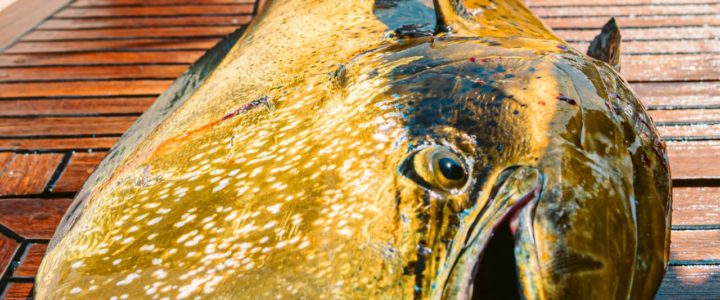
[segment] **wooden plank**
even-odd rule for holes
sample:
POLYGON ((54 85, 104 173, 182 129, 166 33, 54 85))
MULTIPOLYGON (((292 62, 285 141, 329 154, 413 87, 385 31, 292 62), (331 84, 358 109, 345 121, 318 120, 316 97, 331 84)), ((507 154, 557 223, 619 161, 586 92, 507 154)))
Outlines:
POLYGON ((144 6, 130 7, 118 6, 95 8, 83 8, 71 7, 64 9, 53 16, 53 18, 75 18, 122 17, 139 17, 176 16, 192 16, 221 15, 232 16, 252 13, 254 6, 251 4, 232 4, 228 5, 183 5, 161 6, 144 6))
POLYGON ((631 84, 632 88, 646 105, 651 106, 676 107, 701 106, 715 106, 720 105, 720 82, 655 82, 653 83, 635 83, 631 84))
POLYGON ((144 0, 78 0, 72 3, 71 7, 106 6, 134 5, 139 6, 164 5, 189 4, 203 4, 207 5, 212 4, 241 4, 254 3, 254 0, 154 0, 151 2, 144 0))
POLYGON ((62 158, 62 154, 15 154, 0 174, 0 196, 9 195, 16 195, 39 194, 43 192, 49 180, 59 164, 62 158))
POLYGON ((67 198, 45 199, 0 199, 0 223, 25 239, 38 240, 49 240, 54 232, 61 219, 72 200, 67 198))
POLYGON ((2 10, 9 6, 18 0, 0 0, 0 10, 2 10))
POLYGON ((43 115, 47 116, 58 115, 79 115, 116 114, 141 113, 157 99, 153 97, 139 97, 137 98, 101 98, 79 99, 28 100, 12 100, 0 101, 0 116, 22 116, 43 115))
POLYGON ((22 1, 17 1, 4 9, 0 10, 0 37, 0 51, 9 46, 23 34, 29 31, 53 13, 71 1, 67 0, 24 0, 22 1))
POLYGON ((38 83, 0 83, 0 99, 5 98, 14 98, 45 97, 49 95, 56 97, 85 96, 149 96, 156 97, 169 87, 173 80, 134 80, 130 81, 101 81, 89 83, 87 82, 60 82, 38 83))
POLYGON ((1 152, 0 155, 0 172, 4 172, 8 167, 10 162, 13 160, 14 156, 14 154, 12 153, 1 152))
MULTIPOLYGON (((649 28, 622 28, 622 24, 620 24, 621 28, 622 41, 637 40, 666 40, 670 39, 674 40, 689 39, 715 39, 720 38, 720 28, 716 27, 702 26, 671 27, 649 28)), ((595 36, 599 34, 601 28, 605 22, 598 22, 593 29, 565 29, 555 30, 555 33, 562 38, 569 41, 591 41, 595 36)))
POLYGON ((703 261, 720 260, 720 235, 720 230, 676 230, 671 233, 670 258, 674 261, 703 261))
POLYGON ((146 18, 136 17, 114 18, 76 19, 50 19, 39 26, 39 29, 79 29, 102 28, 125 28, 170 27, 193 26, 224 26, 248 24, 252 16, 242 15, 240 16, 206 16, 159 18, 146 18))
POLYGON ((184 51, 176 51, 150 52, 117 52, 109 51, 105 52, 75 53, 28 54, 0 54, 0 67, 41 66, 66 66, 71 65, 75 66, 92 65, 116 65, 121 64, 125 65, 144 64, 179 64, 186 65, 192 63, 200 57, 205 52, 204 50, 184 51))
POLYGON ((13 273, 13 277, 34 277, 36 274, 42 259, 47 249, 47 244, 31 243, 33 244, 28 245, 18 266, 13 273))
POLYGON ((657 122, 716 122, 720 123, 720 109, 691 109, 687 110, 657 110, 649 111, 650 116, 657 122))
POLYGON ((552 7, 536 7, 531 10, 539 17, 545 17, 590 16, 594 17, 603 16, 615 16, 660 15, 667 16, 671 15, 682 16, 686 16, 696 14, 720 14, 720 3, 695 3, 691 4, 665 5, 625 5, 603 6, 574 6, 552 7))
POLYGON ((675 125, 670 125, 658 124, 663 126, 658 126, 658 131, 663 138, 670 138, 674 139, 683 138, 695 138, 716 137, 720 136, 720 124, 691 124, 687 125, 683 124, 675 125))
POLYGON ((66 192, 78 192, 87 179, 101 161, 107 154, 107 152, 93 152, 91 153, 74 153, 68 165, 52 191, 61 193, 66 192))
POLYGON ((137 116, 116 116, 114 117, 41 117, 19 118, 0 118, 0 136, 14 137, 15 136, 47 136, 70 135, 109 134, 120 134, 125 132, 130 125, 136 120, 137 116))
POLYGON ((37 30, 30 33, 22 38, 23 41, 44 41, 67 40, 78 40, 85 39, 100 40, 104 39, 155 38, 201 37, 223 37, 233 32, 238 26, 235 25, 231 26, 184 27, 158 28, 151 30, 144 28, 101 29, 71 30, 37 30))
POLYGON ((671 266, 666 274, 662 285, 657 294, 656 299, 661 300, 667 299, 670 300, 677 300, 718 299, 718 291, 720 291, 720 265, 708 265, 704 266, 671 266))
POLYGON ((720 221, 720 187, 673 187, 673 210, 672 221, 673 225, 691 226, 694 225, 717 225, 720 221))
MULTIPOLYGON (((720 80, 720 54, 695 54, 691 55, 683 54, 675 54, 671 55, 641 55, 621 56, 622 73, 625 79, 632 82, 636 82, 643 81, 647 82, 662 81, 703 81, 720 80)), ((711 85, 716 83, 707 83, 711 85)))
MULTIPOLYGON (((616 18, 618 23, 622 28, 635 27, 666 27, 689 26, 716 26, 720 25, 720 18, 717 16, 639 16, 631 17, 621 16, 616 18)), ((547 17, 542 19, 544 23, 553 28, 571 28, 575 29, 584 28, 597 28, 597 24, 603 24, 609 20, 608 16, 595 17, 589 16, 584 17, 564 18, 566 17, 552 18, 547 17)))
POLYGON ((40 81, 62 81, 85 80, 110 79, 166 79, 171 80, 176 78, 186 70, 188 66, 180 65, 138 65, 134 66, 75 66, 20 68, 0 68, 0 83, 5 82, 40 81))
POLYGON ((710 167, 718 164, 718 153, 720 153, 720 142, 714 141, 708 141, 706 142, 667 142, 668 153, 671 165, 673 179, 686 179, 709 178, 720 178, 720 168, 710 167))
MULTIPOLYGON (((716 40, 684 40, 682 41, 623 41, 622 46, 622 52, 625 54, 658 54, 662 53, 666 54, 671 53, 711 53, 720 51, 720 41, 716 40)), ((578 43, 570 43, 574 48, 584 51, 588 48, 590 42, 582 42, 578 43)))
POLYGON ((114 40, 96 41, 80 41, 58 42, 18 42, 9 48, 5 50, 5 53, 45 53, 68 52, 105 51, 115 51, 122 50, 126 51, 159 50, 208 50, 221 40, 218 38, 194 38, 192 39, 169 40, 157 39, 114 40))
POLYGON ((20 245, 18 242, 11 238, 0 233, 0 278, 4 277, 7 270, 20 245))
POLYGON ((4 295, 4 300, 31 300, 33 299, 32 295, 33 283, 17 282, 11 282, 8 286, 6 291, 4 295))
POLYGON ((20 150, 57 150, 80 149, 110 149, 117 141, 119 137, 83 137, 81 138, 75 137, 69 138, 53 138, 31 139, 24 138, 8 139, 0 139, 0 150, 11 150, 15 151, 20 150))
MULTIPOLYGON (((720 55, 713 54, 700 56, 694 55, 676 56, 670 55, 629 56, 622 57, 623 71, 629 81, 705 80, 711 80, 720 79, 720 55)), ((25 80, 36 76, 40 73, 44 73, 43 79, 47 80, 54 79, 121 78, 175 78, 185 70, 186 66, 129 66, 116 68, 105 66, 97 66, 93 68, 72 68, 63 66, 50 69, 23 69, 7 67, 0 70, 0 81, 25 80)), ((129 58, 138 60, 138 55, 129 54, 129 58)), ((65 58, 62 62, 69 62, 72 58, 65 58)), ((90 64, 90 61, 82 61, 81 63, 90 64)), ((42 62, 34 61, 36 65, 42 62)), ((159 56, 163 53, 155 53, 159 56)), ((0 63, 4 57, 0 57, 0 63)), ((57 54, 55 58, 60 59, 57 54)), ((73 61, 80 61, 78 58, 73 61)))

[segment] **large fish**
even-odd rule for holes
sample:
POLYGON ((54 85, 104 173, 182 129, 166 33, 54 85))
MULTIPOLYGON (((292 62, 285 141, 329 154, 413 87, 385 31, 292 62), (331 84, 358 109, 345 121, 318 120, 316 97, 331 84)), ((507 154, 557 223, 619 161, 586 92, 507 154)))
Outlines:
POLYGON ((670 224, 670 177, 665 149, 645 109, 618 73, 619 32, 611 21, 588 52, 598 60, 574 50, 548 30, 519 0, 438 0, 431 4, 415 0, 287 0, 272 2, 240 40, 226 40, 190 69, 126 134, 84 186, 59 227, 39 271, 35 292, 40 299, 236 298, 461 299, 475 298, 578 299, 652 299, 668 264, 670 224))

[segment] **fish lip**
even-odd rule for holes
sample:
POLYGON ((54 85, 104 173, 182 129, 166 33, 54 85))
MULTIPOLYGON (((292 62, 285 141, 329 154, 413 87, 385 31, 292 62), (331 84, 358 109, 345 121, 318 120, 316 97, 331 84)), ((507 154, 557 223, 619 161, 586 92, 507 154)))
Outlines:
MULTIPOLYGON (((472 285, 476 277, 475 271, 480 267, 491 239, 502 227, 509 225, 513 240, 517 240, 518 220, 522 214, 528 214, 531 220, 537 203, 542 193, 545 182, 544 177, 538 172, 537 180, 527 192, 520 197, 501 214, 489 217, 493 224, 488 230, 475 232, 475 226, 484 226, 481 224, 484 214, 491 214, 496 211, 489 207, 495 202, 500 200, 497 191, 493 191, 488 199, 487 204, 473 222, 460 251, 457 256, 443 285, 444 286, 439 299, 472 299, 472 285)), ((520 280, 516 278, 518 285, 520 280)))
POLYGON ((529 193, 524 196, 508 213, 503 216, 497 224, 493 227, 492 232, 495 233, 499 228, 505 224, 509 224, 513 235, 515 237, 517 230, 518 222, 518 218, 520 214, 526 209, 530 209, 530 214, 534 216, 534 209, 542 190, 542 186, 536 185, 534 189, 529 193))
MULTIPOLYGON (((482 270, 486 254, 491 247, 495 252, 499 248, 493 245, 495 238, 503 234, 510 237, 513 243, 512 248, 503 248, 503 250, 510 251, 513 258, 513 278, 510 286, 504 286, 503 283, 508 282, 506 277, 500 277, 506 280, 493 281, 493 283, 501 283, 496 286, 502 286, 500 293, 513 293, 506 289, 513 287, 516 288, 512 296, 504 295, 502 299, 523 299, 522 274, 518 273, 518 268, 522 263, 518 261, 516 251, 519 237, 518 234, 519 226, 523 225, 527 228, 532 228, 532 221, 542 188, 537 186, 531 193, 529 193, 516 205, 507 213, 500 220, 492 229, 492 237, 485 241, 479 256, 478 255, 472 268, 475 273, 468 278, 468 283, 469 289, 466 293, 471 296, 469 299, 485 299, 487 295, 483 293, 476 295, 475 284, 482 282, 483 278, 476 272, 482 270), (521 224, 520 218, 525 218, 529 222, 521 224)), ((531 232, 528 236, 531 244, 535 244, 533 236, 531 232)), ((498 288, 490 293, 491 298, 497 296, 492 292, 498 292, 498 288)), ((484 286, 493 285, 485 283, 484 286)), ((491 264, 491 266, 497 266, 497 264, 491 264)), ((488 293, 487 289, 484 293, 488 293)))
MULTIPOLYGON (((530 191, 521 197, 519 201, 510 207, 510 209, 499 218, 497 220, 490 231, 491 233, 495 233, 499 228, 507 222, 516 223, 517 217, 522 210, 535 200, 539 198, 543 187, 542 177, 533 187, 530 191)), ((479 216, 470 227, 470 229, 464 243, 463 248, 464 249, 468 248, 478 237, 477 233, 473 238, 473 229, 479 224, 476 224, 482 220, 479 216)), ((481 211, 480 215, 487 213, 488 206, 493 202, 496 201, 497 193, 495 190, 488 199, 488 205, 481 211)))

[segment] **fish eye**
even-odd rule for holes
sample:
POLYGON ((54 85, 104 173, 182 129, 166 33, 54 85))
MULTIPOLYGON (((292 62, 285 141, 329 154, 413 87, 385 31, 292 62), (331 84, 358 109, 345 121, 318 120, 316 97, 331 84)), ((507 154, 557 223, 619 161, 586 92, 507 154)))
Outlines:
POLYGON ((452 158, 444 157, 437 160, 438 167, 445 178, 449 180, 461 180, 466 176, 465 171, 460 162, 452 158))
POLYGON ((468 179, 468 173, 464 162, 459 156, 446 147, 436 146, 425 148, 411 154, 401 166, 400 171, 403 175, 411 179, 420 185, 428 188, 448 191, 461 188, 465 185, 468 179))

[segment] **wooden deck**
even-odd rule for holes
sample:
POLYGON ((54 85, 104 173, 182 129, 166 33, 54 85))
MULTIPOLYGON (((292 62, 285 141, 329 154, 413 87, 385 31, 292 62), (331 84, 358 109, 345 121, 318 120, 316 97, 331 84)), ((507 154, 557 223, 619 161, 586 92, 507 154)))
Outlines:
MULTIPOLYGON (((250 21, 257 8, 253 0, 64 0, 68 3, 43 21, 25 27, 25 34, 0 51, 0 299, 24 299, 29 297, 38 265, 56 225, 83 182, 119 137, 147 107, 195 60, 227 34, 250 21)), ((720 120, 720 0, 608 0, 599 2, 594 0, 528 0, 533 10, 563 37, 582 50, 610 16, 616 16, 623 29, 623 74, 648 107, 668 145, 673 174, 674 200, 671 265, 657 299, 720 299, 720 120)))

